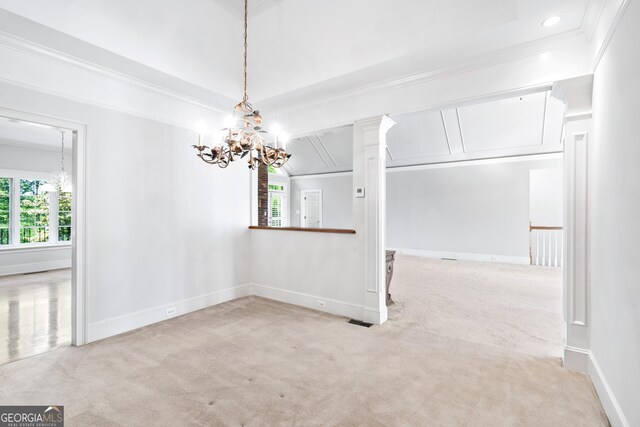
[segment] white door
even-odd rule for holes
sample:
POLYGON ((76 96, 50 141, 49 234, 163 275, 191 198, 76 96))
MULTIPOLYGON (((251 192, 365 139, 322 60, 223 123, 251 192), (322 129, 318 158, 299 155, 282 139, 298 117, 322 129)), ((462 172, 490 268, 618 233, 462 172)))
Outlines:
POLYGON ((301 223, 304 228, 322 228, 322 194, 321 190, 304 190, 302 193, 302 214, 301 223))
POLYGON ((282 227, 285 225, 286 211, 286 196, 284 193, 276 192, 269 192, 269 214, 269 226, 274 227, 282 227))

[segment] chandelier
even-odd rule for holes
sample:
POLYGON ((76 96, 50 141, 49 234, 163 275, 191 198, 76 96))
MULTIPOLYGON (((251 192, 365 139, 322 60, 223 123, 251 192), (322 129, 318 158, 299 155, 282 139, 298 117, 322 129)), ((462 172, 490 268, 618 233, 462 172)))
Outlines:
POLYGON ((244 97, 235 107, 228 126, 223 129, 225 133, 223 142, 217 146, 209 147, 203 144, 201 133, 198 137, 198 144, 193 146, 197 151, 197 155, 207 164, 217 165, 222 168, 226 168, 230 162, 247 157, 249 169, 254 169, 261 164, 278 168, 282 167, 291 156, 286 151, 284 147, 278 147, 278 135, 275 133, 275 146, 268 146, 262 135, 267 133, 262 126, 262 118, 258 110, 254 110, 248 99, 247 90, 247 53, 248 45, 247 41, 248 19, 248 0, 244 1, 244 97))
POLYGON ((50 180, 40 187, 38 191, 47 192, 72 192, 72 181, 70 176, 65 172, 64 161, 65 135, 65 131, 61 130, 61 167, 60 171, 55 171, 51 173, 50 180))

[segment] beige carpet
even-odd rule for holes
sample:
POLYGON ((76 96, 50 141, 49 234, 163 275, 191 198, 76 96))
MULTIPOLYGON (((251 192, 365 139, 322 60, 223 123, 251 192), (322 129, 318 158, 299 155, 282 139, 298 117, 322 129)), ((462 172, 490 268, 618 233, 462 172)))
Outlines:
POLYGON ((561 368, 560 272, 548 268, 438 261, 405 257, 398 259, 392 292, 397 304, 391 308, 389 321, 382 327, 365 328, 347 324, 345 319, 258 298, 244 298, 80 348, 64 348, 0 367, 0 404, 64 404, 68 425, 234 425, 487 426, 602 426, 608 424, 588 378, 561 368))

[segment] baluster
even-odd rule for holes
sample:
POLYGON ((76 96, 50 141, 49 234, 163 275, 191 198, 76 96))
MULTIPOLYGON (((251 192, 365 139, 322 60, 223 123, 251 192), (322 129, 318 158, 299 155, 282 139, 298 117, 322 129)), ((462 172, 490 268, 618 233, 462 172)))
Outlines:
POLYGON ((552 251, 551 240, 552 240, 551 238, 553 233, 550 229, 548 232, 548 261, 547 265, 551 267, 551 262, 552 256, 551 249, 552 251))
POLYGON ((558 267, 558 231, 556 231, 554 232, 555 238, 555 244, 554 263, 554 267, 558 267))
POLYGON ((539 266, 539 234, 540 234, 539 230, 535 230, 536 238, 536 261, 535 265, 539 266))

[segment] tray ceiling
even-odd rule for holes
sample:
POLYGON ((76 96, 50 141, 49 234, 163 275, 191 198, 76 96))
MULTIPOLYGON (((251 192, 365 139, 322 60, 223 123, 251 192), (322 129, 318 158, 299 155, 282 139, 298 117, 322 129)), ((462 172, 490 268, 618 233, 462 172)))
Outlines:
MULTIPOLYGON (((392 167, 439 163, 517 155, 537 154, 562 151, 562 133, 565 111, 564 102, 552 96, 550 90, 538 92, 434 111, 425 111, 391 116, 396 123, 387 134, 387 166, 392 167)), ((345 127, 329 132, 305 136, 291 141, 286 148, 293 156, 285 167, 288 174, 292 176, 341 172, 352 170, 353 149, 352 140, 352 127, 345 127)))
MULTIPOLYGON (((402 7, 387 0, 352 0, 348 2, 333 0, 250 0, 251 14, 249 34, 249 95, 259 109, 259 102, 316 85, 339 80, 341 90, 446 68, 479 55, 497 54, 508 49, 517 56, 518 49, 535 42, 550 48, 556 43, 563 43, 562 35, 584 34, 584 22, 600 10, 604 0, 577 0, 560 2, 556 0, 417 0, 404 2, 402 7), (539 23, 549 15, 559 15, 563 19, 555 28, 543 28, 539 23)), ((241 0, 192 0, 188 2, 145 0, 128 1, 122 0, 40 0, 20 1, 0 0, 0 7, 7 11, 177 78, 233 99, 240 97, 242 81, 242 49, 241 0)), ((62 52, 70 46, 60 37, 46 37, 43 42, 62 52)), ((100 56, 77 49, 68 53, 83 59, 98 61, 100 56)), ((19 24, 7 14, 2 21, 20 29, 19 24)))

